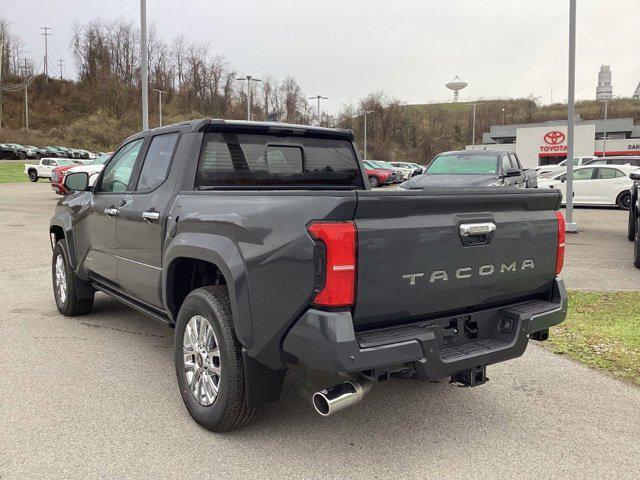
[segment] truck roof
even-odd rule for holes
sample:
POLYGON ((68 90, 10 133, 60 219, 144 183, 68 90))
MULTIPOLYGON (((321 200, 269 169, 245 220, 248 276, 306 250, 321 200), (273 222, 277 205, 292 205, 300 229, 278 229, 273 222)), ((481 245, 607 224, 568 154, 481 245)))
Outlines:
POLYGON ((348 129, 330 128, 315 126, 283 123, 279 122, 265 122, 238 120, 231 120, 211 118, 205 118, 201 119, 196 119, 155 128, 145 132, 140 132, 133 135, 126 140, 151 133, 156 134, 165 131, 169 131, 178 127, 189 126, 191 132, 219 131, 233 130, 237 132, 239 130, 248 132, 272 133, 276 135, 284 133, 303 136, 307 135, 328 138, 332 138, 353 141, 355 137, 353 131, 348 129))

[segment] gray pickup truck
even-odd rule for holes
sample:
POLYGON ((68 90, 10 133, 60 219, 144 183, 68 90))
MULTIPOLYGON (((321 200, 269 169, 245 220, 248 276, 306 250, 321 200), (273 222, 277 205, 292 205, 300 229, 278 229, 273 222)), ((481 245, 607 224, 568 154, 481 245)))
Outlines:
POLYGON ((465 150, 444 152, 436 156, 425 169, 424 174, 416 176, 403 183, 400 187, 409 190, 437 186, 464 187, 504 187, 537 188, 537 174, 535 170, 523 168, 516 153, 496 150, 465 150))
POLYGON ((375 384, 394 376, 431 380, 449 378, 458 385, 475 386, 486 382, 486 366, 522 355, 530 339, 546 340, 549 327, 564 321, 568 301, 560 274, 564 253, 564 226, 558 191, 493 188, 430 188, 417 191, 371 191, 351 131, 281 124, 204 119, 160 128, 131 136, 116 151, 92 187, 85 172, 68 174, 63 182, 73 194, 59 201, 50 224, 54 296, 59 312, 69 316, 89 313, 97 290, 175 328, 175 364, 178 386, 187 409, 196 422, 213 431, 231 430, 254 419, 261 404, 279 399, 287 367, 298 364, 342 374, 342 382, 313 394, 312 403, 319 414, 328 415, 355 403, 375 384))

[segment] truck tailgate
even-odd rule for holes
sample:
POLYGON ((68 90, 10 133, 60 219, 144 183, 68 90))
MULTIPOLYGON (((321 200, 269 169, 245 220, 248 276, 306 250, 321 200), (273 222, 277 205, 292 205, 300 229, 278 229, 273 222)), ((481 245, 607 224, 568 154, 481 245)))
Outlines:
POLYGON ((358 253, 357 292, 354 319, 356 329, 403 323, 450 313, 459 313, 536 295, 548 289, 555 277, 558 223, 554 211, 560 206, 560 193, 554 190, 466 189, 455 188, 415 191, 359 192, 355 216, 358 239, 358 253))

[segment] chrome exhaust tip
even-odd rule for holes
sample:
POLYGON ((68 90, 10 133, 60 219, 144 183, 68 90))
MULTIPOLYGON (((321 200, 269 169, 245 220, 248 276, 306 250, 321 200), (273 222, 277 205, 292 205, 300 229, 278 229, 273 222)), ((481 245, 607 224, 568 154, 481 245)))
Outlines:
POLYGON ((322 416, 328 416, 359 403, 372 386, 370 382, 363 383, 353 380, 349 380, 321 391, 314 393, 312 400, 315 410, 322 416))

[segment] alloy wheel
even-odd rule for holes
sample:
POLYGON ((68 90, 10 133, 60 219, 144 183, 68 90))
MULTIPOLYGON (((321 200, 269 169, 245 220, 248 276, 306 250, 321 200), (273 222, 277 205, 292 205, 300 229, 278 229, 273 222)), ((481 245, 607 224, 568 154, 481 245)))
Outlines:
POLYGON ((58 295, 58 299, 62 304, 66 303, 67 295, 67 291, 66 272, 65 267, 64 260, 61 254, 58 254, 56 258, 55 267, 55 274, 56 288, 58 295))
POLYGON ((184 331, 183 340, 184 371, 191 393, 202 406, 209 406, 213 404, 217 397, 220 385, 222 371, 219 344, 213 328, 209 321, 201 315, 195 315, 189 321, 184 331))

